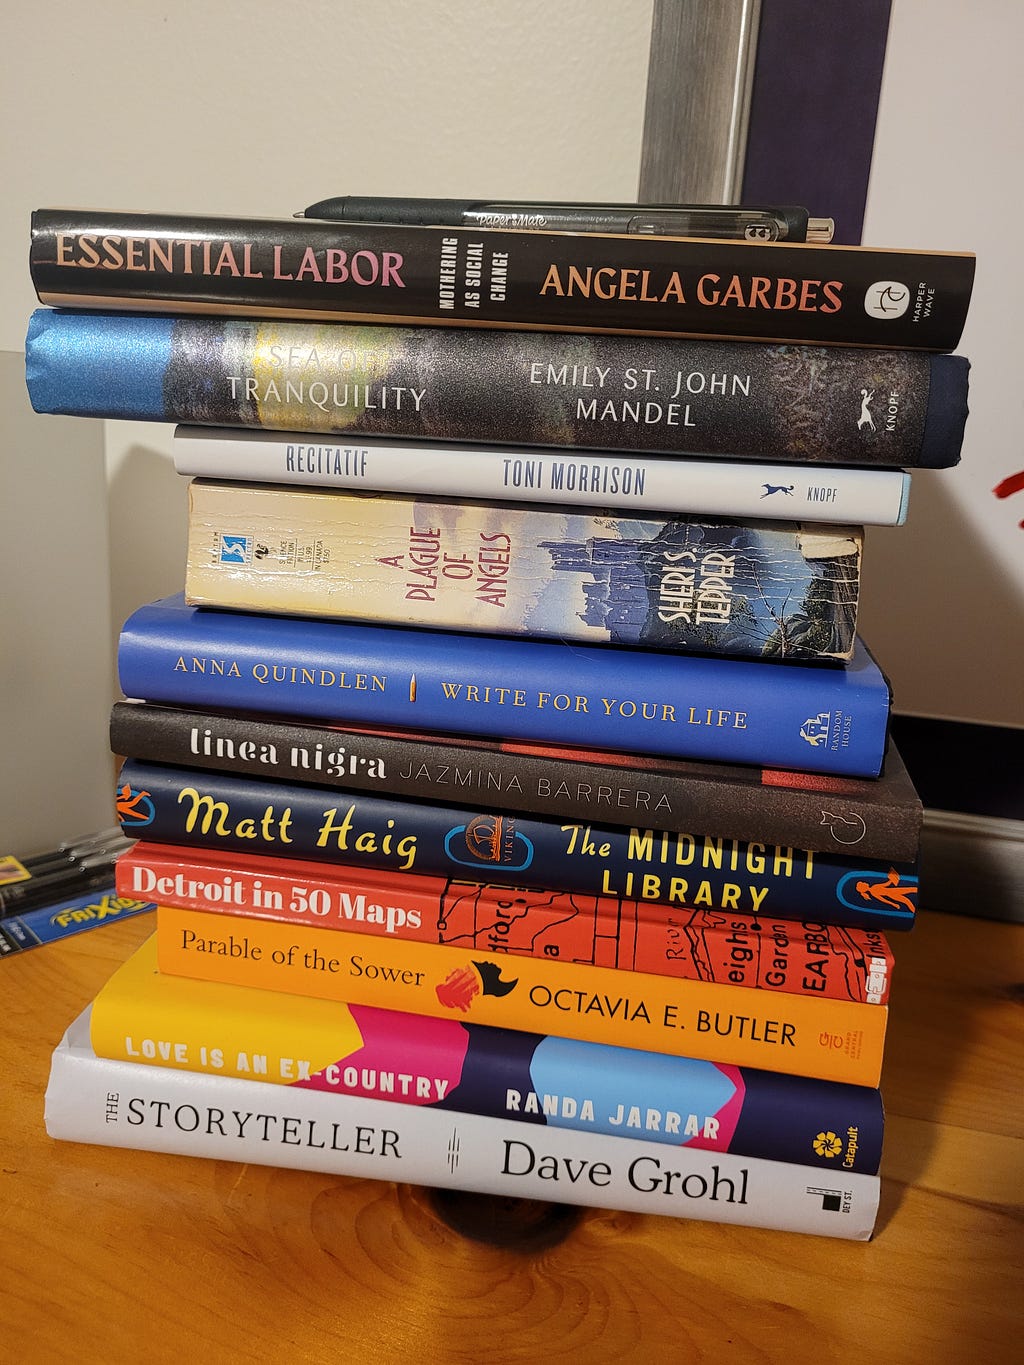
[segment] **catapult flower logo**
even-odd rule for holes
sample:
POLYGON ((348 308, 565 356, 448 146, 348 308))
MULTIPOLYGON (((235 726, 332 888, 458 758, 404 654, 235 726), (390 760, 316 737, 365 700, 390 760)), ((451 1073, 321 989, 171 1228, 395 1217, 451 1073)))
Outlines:
POLYGON ((813 1142, 814 1151, 819 1157, 832 1158, 838 1157, 842 1150, 842 1141, 833 1131, 823 1131, 818 1134, 813 1142))

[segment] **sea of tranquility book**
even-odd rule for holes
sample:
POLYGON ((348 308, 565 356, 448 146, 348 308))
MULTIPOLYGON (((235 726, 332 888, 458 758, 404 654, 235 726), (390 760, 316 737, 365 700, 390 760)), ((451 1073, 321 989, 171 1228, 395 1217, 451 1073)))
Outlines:
POLYGON ((317 723, 258 714, 119 701, 112 706, 109 731, 111 753, 158 763, 439 801, 467 801, 504 810, 579 822, 671 829, 701 828, 706 834, 896 862, 913 862, 918 853, 924 807, 896 746, 890 739, 880 777, 867 779, 571 747, 456 734, 317 723))
POLYGON ((660 237, 342 223, 310 220, 40 208, 32 214, 30 272, 42 304, 177 313, 198 311, 247 317, 300 315, 340 320, 361 320, 682 335, 951 351, 959 341, 972 291, 975 265, 973 254, 660 237))
POLYGON ((45 1102, 45 1128, 53 1139, 324 1172, 487 1193, 509 1198, 531 1198, 862 1240, 872 1235, 880 1193, 879 1176, 686 1148, 673 1150, 658 1142, 552 1127, 532 1132, 520 1122, 350 1096, 341 1110, 335 1096, 319 1091, 98 1058, 90 1045, 88 1008, 69 1028, 53 1054, 45 1102))
POLYGON ((880 1164, 884 1116, 879 1090, 512 1030, 171 976, 159 972, 153 935, 116 970, 91 1004, 90 1040, 97 1057, 327 1092, 339 1098, 339 1113, 350 1096, 514 1120, 522 1123, 642 1139, 675 1146, 875 1174, 880 1164))
POLYGON ((863 549, 863 528, 783 521, 738 521, 694 515, 638 517, 515 504, 196 480, 190 482, 185 600, 191 605, 601 644, 632 645, 736 657, 847 661, 854 649, 863 549))
POLYGON ((704 908, 885 930, 913 927, 918 886, 917 865, 884 863, 679 831, 563 823, 512 813, 415 801, 144 763, 128 758, 118 776, 117 812, 124 835, 154 842, 390 870, 647 901, 684 908, 704 908))
POLYGON ((858 637, 851 662, 845 666, 679 655, 656 650, 455 633, 188 607, 181 594, 142 606, 124 623, 117 652, 120 683, 125 697, 167 704, 280 714, 289 717, 508 737, 514 739, 868 777, 879 775, 885 754, 891 696, 888 682, 858 637))
MULTIPOLYGON (((314 473, 347 476, 362 461, 307 438, 322 433, 369 437, 685 454, 695 458, 766 460, 800 466, 949 467, 959 461, 967 410, 969 363, 964 357, 899 349, 778 344, 515 330, 332 324, 309 320, 184 316, 42 308, 31 314, 26 343, 26 379, 32 406, 39 412, 242 428, 299 430, 307 434, 302 457, 314 473)), ((571 459, 548 475, 553 490, 574 482, 600 503, 618 485, 640 483, 629 461, 615 461, 594 476, 591 463, 571 459)), ((525 463, 513 473, 523 485, 546 476, 542 467, 525 463)))

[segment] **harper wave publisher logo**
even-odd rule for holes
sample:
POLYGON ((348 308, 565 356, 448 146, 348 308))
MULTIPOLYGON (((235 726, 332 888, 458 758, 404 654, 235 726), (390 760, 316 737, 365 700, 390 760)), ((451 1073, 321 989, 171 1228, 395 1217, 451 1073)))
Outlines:
POLYGON ((911 292, 908 286, 902 282, 883 280, 874 283, 867 288, 864 301, 865 312, 870 316, 882 320, 894 320, 904 315, 909 307, 911 292))
POLYGON ((514 871, 522 871, 531 865, 535 851, 531 840, 517 831, 513 817, 489 813, 474 817, 467 824, 454 827, 445 835, 444 846, 446 856, 455 864, 479 869, 483 865, 498 865, 514 871))

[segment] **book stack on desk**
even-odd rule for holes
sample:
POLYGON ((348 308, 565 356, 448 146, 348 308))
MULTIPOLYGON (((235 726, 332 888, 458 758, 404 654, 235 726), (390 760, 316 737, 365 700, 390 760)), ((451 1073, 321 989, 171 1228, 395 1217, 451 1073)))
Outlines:
POLYGON ((185 594, 139 608, 122 629, 111 747, 125 756, 116 799, 122 830, 141 841, 118 861, 118 890, 159 903, 156 936, 118 972, 55 1053, 46 1118, 55 1136, 859 1238, 874 1227, 882 1130, 880 1076, 893 957, 886 935, 914 923, 921 806, 888 736, 889 684, 856 632, 863 521, 903 519, 908 467, 956 463, 966 411, 967 361, 953 355, 970 293, 972 258, 779 244, 291 220, 201 219, 43 211, 34 217, 33 276, 44 307, 32 317, 27 359, 31 401, 41 411, 180 422, 178 469, 193 478, 185 594))

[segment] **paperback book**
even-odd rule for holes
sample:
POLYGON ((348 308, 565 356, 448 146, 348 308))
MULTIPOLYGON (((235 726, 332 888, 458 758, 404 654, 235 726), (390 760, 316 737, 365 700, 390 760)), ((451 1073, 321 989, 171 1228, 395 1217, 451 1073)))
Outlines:
POLYGON ((664 512, 770 520, 806 519, 824 523, 898 525, 906 520, 911 475, 898 469, 771 463, 752 460, 631 454, 628 460, 596 450, 426 442, 363 436, 349 443, 310 433, 178 426, 174 433, 173 456, 176 471, 186 476, 287 485, 537 503, 580 508, 614 509, 643 516, 664 512))
POLYGON ((973 254, 680 238, 335 222, 178 213, 83 210, 52 207, 32 213, 30 271, 42 304, 178 313, 195 311, 249 317, 292 317, 617 332, 857 345, 951 351, 960 340, 973 286, 975 260, 973 254))
POLYGON ((881 1154, 884 1109, 877 1090, 516 1031, 169 976, 157 971, 155 940, 151 937, 118 969, 91 1004, 90 1040, 97 1057, 325 1092, 337 1097, 339 1114, 348 1096, 499 1118, 531 1125, 642 1139, 667 1145, 824 1167, 833 1172, 877 1173, 881 1154))
POLYGON ((159 763, 433 801, 463 801, 555 819, 665 829, 701 828, 706 834, 888 861, 911 862, 918 857, 923 806, 899 753, 890 739, 881 775, 873 780, 719 763, 706 763, 607 750, 601 752, 501 739, 307 723, 278 717, 120 701, 112 707, 109 735, 113 754, 159 763))
POLYGON ((190 483, 185 600, 191 605, 602 644, 606 643, 753 658, 848 660, 855 644, 863 528, 780 521, 738 522, 699 516, 638 518, 517 504, 195 480, 190 483))
POLYGON ((196 980, 245 986, 355 1005, 369 1005, 432 1018, 458 1019, 510 1028, 871 1087, 878 1087, 888 1015, 888 1006, 798 994, 772 994, 742 986, 690 980, 443 945, 379 937, 253 917, 241 919, 158 904, 156 933, 159 971, 196 980))
POLYGON ((350 1096, 343 1101, 320 1091, 99 1059, 90 1046, 87 1010, 69 1029, 53 1054, 45 1104, 46 1130, 55 1139, 109 1147, 169 1153, 480 1192, 512 1198, 530 1198, 863 1240, 871 1238, 881 1185, 877 1176, 691 1149, 673 1151, 659 1143, 551 1127, 531 1133, 516 1121, 418 1107, 414 1110, 382 1100, 350 1096))
POLYGON ((119 859, 117 875, 122 894, 148 894, 166 905, 234 916, 264 918, 386 937, 441 944, 767 990, 883 1004, 888 1001, 893 964, 890 948, 881 932, 746 916, 699 908, 669 911, 633 900, 493 885, 380 870, 339 868, 326 864, 141 842, 119 859))
MULTIPOLYGON (((556 447, 679 454, 783 463, 888 467, 951 466, 959 461, 967 410, 969 362, 962 357, 893 349, 785 345, 594 334, 365 325, 72 310, 44 308, 32 313, 26 343, 26 377, 33 406, 38 412, 340 435, 556 447)), ((568 465, 563 479, 591 482, 587 466, 568 465)), ((348 466, 325 455, 324 463, 344 473, 348 466)), ((626 463, 608 479, 630 477, 626 463)))
POLYGON ((681 909, 706 909, 885 930, 912 928, 917 907, 917 864, 891 864, 817 854, 810 850, 735 841, 690 832, 604 825, 562 824, 539 818, 435 803, 419 802, 144 763, 128 759, 118 778, 117 812, 125 836, 161 843, 310 860, 341 866, 449 877, 650 902, 681 909))
POLYGON ((183 706, 270 713, 287 717, 485 735, 512 739, 867 777, 877 777, 884 757, 890 707, 890 686, 858 636, 851 662, 845 666, 680 655, 658 650, 508 638, 188 607, 180 595, 143 606, 129 617, 121 632, 118 654, 120 684, 126 698, 183 706))

